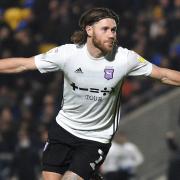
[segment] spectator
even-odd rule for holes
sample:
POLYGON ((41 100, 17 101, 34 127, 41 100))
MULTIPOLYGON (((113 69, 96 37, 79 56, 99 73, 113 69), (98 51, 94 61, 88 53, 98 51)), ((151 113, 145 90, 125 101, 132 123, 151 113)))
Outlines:
POLYGON ((177 139, 175 133, 172 131, 170 131, 166 133, 166 141, 169 151, 170 149, 171 155, 169 162, 168 170, 167 174, 168 178, 167 180, 179 180, 180 178, 180 149, 178 142, 177 144, 177 139))
POLYGON ((132 178, 137 176, 137 167, 143 163, 143 156, 141 152, 137 146, 133 143, 129 141, 127 135, 123 132, 119 132, 121 133, 118 133, 113 141, 112 140, 112 145, 105 161, 103 165, 102 166, 102 171, 105 177, 105 180, 131 180, 132 178))
POLYGON ((13 117, 12 113, 11 108, 7 107, 4 107, 0 112, 0 169, 1 171, 0 176, 0 180, 5 180, 8 175, 10 171, 10 164, 12 163, 13 153, 15 149, 16 139, 16 127, 13 121, 13 117))
POLYGON ((13 162, 12 161, 11 177, 17 177, 18 179, 19 180, 37 180, 38 178, 38 173, 37 175, 38 170, 39 169, 37 169, 40 163, 39 162, 39 154, 36 153, 31 146, 31 142, 30 137, 26 129, 21 129, 18 134, 18 140, 16 152, 15 151, 13 162))

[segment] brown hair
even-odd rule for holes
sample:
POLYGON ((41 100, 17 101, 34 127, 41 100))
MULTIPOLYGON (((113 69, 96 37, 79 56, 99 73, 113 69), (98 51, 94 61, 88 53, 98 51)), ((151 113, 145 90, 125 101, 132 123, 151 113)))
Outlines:
POLYGON ((81 29, 82 30, 76 31, 75 31, 73 35, 71 37, 71 41, 76 44, 81 45, 85 44, 85 43, 87 39, 87 34, 85 29, 87 25, 92 25, 97 22, 103 19, 108 18, 114 19, 117 25, 119 24, 119 18, 117 14, 113 11, 107 8, 93 8, 87 11, 82 14, 79 20, 79 25, 81 29))

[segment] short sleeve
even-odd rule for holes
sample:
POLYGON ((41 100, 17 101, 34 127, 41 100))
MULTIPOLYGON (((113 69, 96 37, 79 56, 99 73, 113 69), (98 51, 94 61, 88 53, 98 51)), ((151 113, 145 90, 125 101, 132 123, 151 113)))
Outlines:
POLYGON ((142 75, 149 76, 151 74, 152 70, 152 63, 149 62, 139 55, 133 51, 129 51, 127 57, 127 68, 128 66, 127 70, 128 72, 126 73, 130 76, 137 76, 142 75))
POLYGON ((66 55, 66 49, 65 45, 62 46, 54 48, 47 52, 43 54, 36 55, 35 58, 35 63, 37 67, 37 68, 41 73, 45 73, 55 71, 62 70, 66 59, 65 53, 66 55))

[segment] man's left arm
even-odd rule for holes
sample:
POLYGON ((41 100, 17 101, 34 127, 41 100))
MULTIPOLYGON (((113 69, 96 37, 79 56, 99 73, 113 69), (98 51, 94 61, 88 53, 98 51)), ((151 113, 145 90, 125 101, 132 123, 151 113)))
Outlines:
POLYGON ((180 71, 177 71, 165 68, 162 68, 155 65, 153 65, 151 75, 150 73, 150 77, 154 78, 161 81, 163 83, 173 85, 180 86, 180 71))

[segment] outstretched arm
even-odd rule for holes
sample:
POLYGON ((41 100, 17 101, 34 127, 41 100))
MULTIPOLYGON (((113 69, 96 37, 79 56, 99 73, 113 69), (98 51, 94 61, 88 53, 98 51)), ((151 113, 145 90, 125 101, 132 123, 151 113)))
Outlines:
POLYGON ((35 62, 34 57, 29 57, 31 58, 9 58, 0 60, 0 73, 19 73, 25 71, 32 70, 36 70, 37 68, 35 64, 35 62))
POLYGON ((173 70, 165 68, 162 68, 155 65, 153 65, 152 71, 150 76, 153 78, 160 80, 163 83, 173 85, 180 86, 180 72, 178 71, 173 70))

